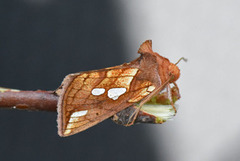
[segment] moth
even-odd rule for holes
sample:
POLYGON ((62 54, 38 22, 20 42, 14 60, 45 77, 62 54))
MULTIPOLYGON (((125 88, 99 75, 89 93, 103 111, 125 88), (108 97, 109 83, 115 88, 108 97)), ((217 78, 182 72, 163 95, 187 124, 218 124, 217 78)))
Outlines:
POLYGON ((180 75, 180 71, 176 64, 171 63, 168 59, 161 56, 152 50, 152 41, 147 39, 140 47, 138 51, 140 57, 130 63, 126 63, 121 65, 102 69, 76 73, 67 75, 64 79, 60 87, 56 90, 56 94, 59 95, 58 106, 58 134, 63 137, 72 135, 87 129, 97 124, 130 106, 136 107, 136 109, 129 120, 132 120, 126 125, 132 125, 135 121, 141 107, 166 87, 169 99, 175 111, 176 109, 173 104, 170 84, 172 84, 178 89, 176 82, 180 75))

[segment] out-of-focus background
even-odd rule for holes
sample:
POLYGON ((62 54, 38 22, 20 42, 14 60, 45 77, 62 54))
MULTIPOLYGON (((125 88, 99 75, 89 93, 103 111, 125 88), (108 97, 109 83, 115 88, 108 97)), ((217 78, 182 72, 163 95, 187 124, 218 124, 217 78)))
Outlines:
POLYGON ((140 44, 147 39, 153 39, 153 50, 175 62, 183 56, 190 60, 186 63, 182 62, 178 65, 181 70, 181 76, 178 83, 182 97, 179 103, 179 110, 174 120, 160 125, 139 125, 127 128, 119 126, 108 120, 81 133, 67 138, 60 138, 57 134, 56 121, 56 113, 16 111, 12 110, 0 110, 0 125, 1 129, 0 138, 0 160, 72 160, 128 160, 203 161, 211 161, 240 160, 239 147, 240 134, 239 107, 239 98, 240 40, 240 2, 236 0, 180 1, 139 0, 99 1, 25 0, 12 1, 1 0, 0 5, 0 86, 26 90, 34 90, 38 89, 51 90, 58 87, 65 75, 70 73, 113 66, 127 62, 137 57, 136 53, 140 44))
MULTIPOLYGON (((193 1, 189 0, 177 1, 172 0, 168 1, 121 1, 122 6, 124 6, 124 15, 122 20, 126 37, 131 53, 136 49, 141 41, 149 38, 153 39, 153 49, 162 55, 168 57, 172 62, 176 62, 180 57, 184 56, 190 60, 186 63, 182 62, 179 65, 181 72, 181 76, 178 83, 182 97, 179 103, 179 110, 177 115, 172 122, 168 122, 160 126, 152 126, 152 131, 155 135, 154 139, 158 142, 158 152, 165 151, 164 157, 168 161, 221 161, 230 160, 235 161, 240 160, 240 118, 239 120, 240 106, 239 92, 240 72, 240 1, 234 0, 213 0, 193 1)), ((162 154, 159 153, 158 157, 161 161, 162 154)))

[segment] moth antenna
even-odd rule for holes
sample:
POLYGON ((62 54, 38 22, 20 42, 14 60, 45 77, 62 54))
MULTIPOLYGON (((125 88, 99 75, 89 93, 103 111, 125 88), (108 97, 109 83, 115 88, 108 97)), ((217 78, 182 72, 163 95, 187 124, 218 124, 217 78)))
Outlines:
POLYGON ((176 65, 182 60, 186 62, 189 60, 183 57, 182 57, 174 64, 176 65))

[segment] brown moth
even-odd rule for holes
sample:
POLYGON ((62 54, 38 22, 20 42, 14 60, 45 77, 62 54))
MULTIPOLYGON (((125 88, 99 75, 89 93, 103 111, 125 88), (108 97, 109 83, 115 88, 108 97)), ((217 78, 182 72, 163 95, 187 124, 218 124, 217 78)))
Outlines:
POLYGON ((55 91, 59 95, 58 106, 58 134, 63 137, 72 135, 87 129, 114 115, 115 114, 124 109, 131 106, 135 106, 135 103, 138 103, 138 107, 136 111, 132 116, 132 122, 129 122, 129 126, 133 124, 141 106, 147 102, 165 88, 167 88, 169 98, 174 109, 176 112, 171 96, 170 83, 173 83, 176 87, 178 89, 175 81, 180 77, 180 71, 176 64, 171 63, 168 59, 161 56, 157 53, 152 51, 152 41, 147 39, 140 47, 138 51, 141 55, 141 56, 132 62, 113 67, 71 74, 67 75, 63 81, 62 85, 55 91))

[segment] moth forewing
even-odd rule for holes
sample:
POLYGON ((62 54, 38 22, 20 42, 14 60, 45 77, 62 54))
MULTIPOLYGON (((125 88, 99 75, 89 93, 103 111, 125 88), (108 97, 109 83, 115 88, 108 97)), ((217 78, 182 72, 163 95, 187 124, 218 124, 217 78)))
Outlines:
POLYGON ((100 70, 85 72, 77 74, 71 74, 66 77, 61 88, 56 92, 60 94, 59 102, 58 107, 59 116, 58 114, 58 120, 59 136, 66 136, 71 135, 84 130, 106 119, 134 103, 134 101, 130 102, 129 100, 132 98, 139 98, 141 99, 150 92, 141 92, 142 89, 147 89, 152 84, 149 80, 148 83, 142 83, 138 88, 134 88, 129 84, 139 84, 142 82, 146 82, 146 80, 140 80, 136 79, 139 68, 134 67, 128 66, 118 66, 114 68, 108 68, 104 70, 100 70), (97 75, 98 71, 102 75, 97 75))

